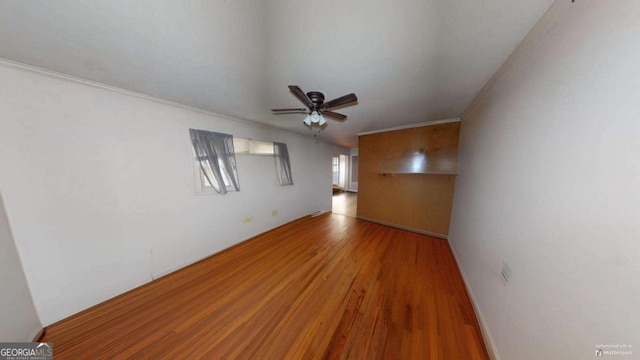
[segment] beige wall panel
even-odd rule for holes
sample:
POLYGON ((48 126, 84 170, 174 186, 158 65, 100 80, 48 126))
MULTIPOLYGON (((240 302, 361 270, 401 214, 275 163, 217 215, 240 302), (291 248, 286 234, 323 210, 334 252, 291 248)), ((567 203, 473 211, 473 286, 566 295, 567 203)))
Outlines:
POLYGON ((400 130, 361 136, 359 145, 360 159, 359 175, 358 216, 374 220, 442 235, 448 234, 457 162, 457 151, 460 122, 451 123, 400 130))

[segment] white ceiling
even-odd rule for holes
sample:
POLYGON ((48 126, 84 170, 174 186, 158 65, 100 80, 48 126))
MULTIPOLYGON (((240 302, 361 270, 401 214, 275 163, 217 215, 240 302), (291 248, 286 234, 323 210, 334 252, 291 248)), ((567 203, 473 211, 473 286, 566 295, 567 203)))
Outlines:
POLYGON ((300 107, 301 103, 288 91, 287 85, 296 84, 306 91, 321 90, 328 100, 353 91, 358 95, 359 104, 338 110, 350 117, 343 123, 331 121, 320 137, 347 147, 357 147, 357 133, 395 126, 459 116, 554 0, 327 0, 314 2, 298 0, 146 0, 142 1, 106 0, 0 0, 0 57, 84 78, 227 115, 266 123, 305 134, 312 133, 302 125, 303 114, 272 115, 270 109, 276 107, 300 107))

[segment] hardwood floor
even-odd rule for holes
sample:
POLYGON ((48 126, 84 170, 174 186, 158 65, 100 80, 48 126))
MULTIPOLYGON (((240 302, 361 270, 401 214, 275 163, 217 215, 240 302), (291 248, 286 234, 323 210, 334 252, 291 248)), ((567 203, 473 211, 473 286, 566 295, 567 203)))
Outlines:
POLYGON ((326 214, 315 218, 307 217, 263 234, 181 270, 147 284, 48 327, 43 341, 53 341, 55 359, 235 359, 488 359, 474 314, 447 241, 339 215, 326 214))
POLYGON ((357 211, 357 193, 347 192, 342 192, 337 194, 333 195, 332 200, 332 212, 336 214, 347 215, 345 216, 356 217, 357 211))

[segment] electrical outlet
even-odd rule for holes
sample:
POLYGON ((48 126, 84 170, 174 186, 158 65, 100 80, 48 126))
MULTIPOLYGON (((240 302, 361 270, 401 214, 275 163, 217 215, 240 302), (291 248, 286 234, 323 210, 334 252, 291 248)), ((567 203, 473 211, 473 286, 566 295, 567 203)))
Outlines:
POLYGON ((272 210, 271 215, 273 216, 277 216, 278 214, 278 210, 272 210))
POLYGON ((502 264, 501 273, 501 278, 503 285, 505 285, 506 286, 510 280, 511 276, 511 269, 503 260, 502 264))
POLYGON ((244 217, 242 220, 243 223, 246 223, 252 221, 253 217, 251 216, 246 216, 248 217, 244 217))

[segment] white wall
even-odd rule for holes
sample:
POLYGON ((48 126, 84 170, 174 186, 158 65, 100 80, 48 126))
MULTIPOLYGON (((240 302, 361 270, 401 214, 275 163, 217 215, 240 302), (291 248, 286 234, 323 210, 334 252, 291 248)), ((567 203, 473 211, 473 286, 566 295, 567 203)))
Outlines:
MULTIPOLYGON (((263 92, 255 90, 263 88, 266 69, 265 55, 267 48, 267 1, 243 0, 178 1, 162 0, 147 2, 99 0, 80 2, 73 0, 58 0, 37 3, 26 1, 0 1, 0 57, 119 87, 197 107, 257 120, 262 114, 261 110, 275 104, 267 102, 263 92)), ((282 85, 282 92, 287 93, 286 87, 282 85)))
POLYGON ((574 3, 563 0, 555 3, 540 23, 503 67, 485 93, 463 116, 453 216, 449 238, 497 351, 501 359, 587 359, 593 357, 596 344, 633 344, 633 355, 620 358, 637 358, 640 354, 640 136, 640 3, 634 0, 607 1, 581 0, 574 3), (502 260, 512 267, 512 279, 506 287, 501 282, 500 270, 502 260))
POLYGON ((38 318, 15 245, 12 236, 1 194, 0 197, 0 342, 18 342, 31 341, 42 327, 38 318))
POLYGON ((3 191, 8 216, 40 319, 47 325, 86 308, 267 230, 315 211, 331 209, 331 157, 333 152, 348 154, 348 150, 321 143, 306 137, 264 126, 225 118, 26 69, 6 63, 0 63, 0 187, 3 191), (239 137, 288 143, 295 186, 277 186, 273 158, 237 156, 241 191, 225 195, 195 195, 189 127, 229 133, 239 137), (241 223, 245 216, 253 216, 253 222, 241 223), (271 216, 271 210, 278 210, 279 216, 271 216))

